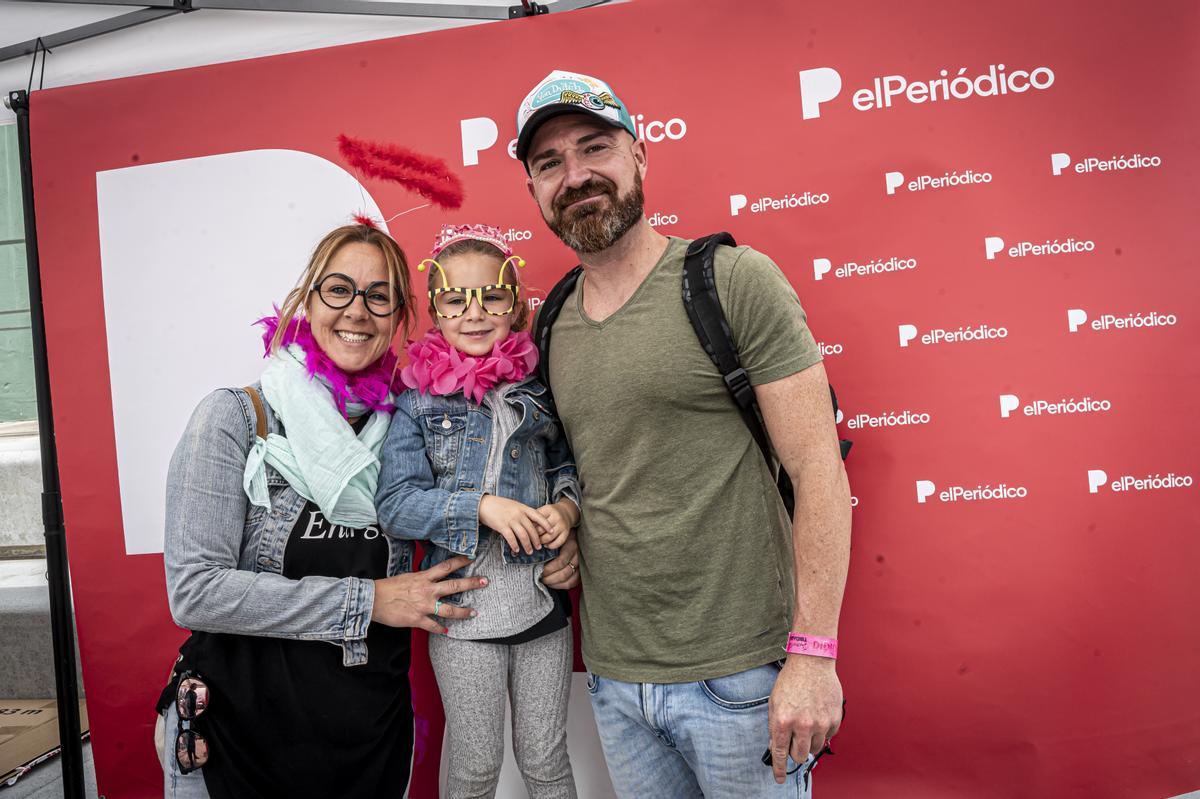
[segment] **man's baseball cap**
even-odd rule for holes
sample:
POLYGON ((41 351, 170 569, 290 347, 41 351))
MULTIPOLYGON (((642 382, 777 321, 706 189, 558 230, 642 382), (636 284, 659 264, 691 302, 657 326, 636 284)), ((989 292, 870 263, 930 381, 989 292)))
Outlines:
POLYGON ((518 137, 515 150, 517 158, 524 162, 535 133, 542 123, 556 116, 575 113, 586 113, 615 127, 626 130, 636 139, 637 135, 634 123, 624 104, 617 98, 607 83, 591 76, 559 70, 555 70, 538 83, 520 104, 517 114, 518 137))

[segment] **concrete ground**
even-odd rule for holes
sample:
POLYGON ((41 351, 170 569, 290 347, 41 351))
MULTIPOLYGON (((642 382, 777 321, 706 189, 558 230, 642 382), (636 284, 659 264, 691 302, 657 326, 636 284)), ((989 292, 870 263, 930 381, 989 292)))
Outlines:
MULTIPOLYGON (((0 785, 0 799, 56 799, 64 795, 61 761, 57 757, 36 766, 10 786, 0 785)), ((98 792, 90 742, 84 742, 84 780, 87 799, 98 799, 98 792)))
MULTIPOLYGON (((49 620, 48 611, 22 623, 20 631, 8 630, 21 635, 22 647, 12 647, 16 662, 11 663, 1 656, 0 663, 4 664, 4 686, 0 686, 0 693, 27 696, 52 696, 54 691, 52 668, 48 656, 50 644, 49 620), (32 647, 31 639, 37 639, 40 644, 36 653, 26 647, 32 647), (44 630, 36 626, 39 621, 44 630)), ((0 560, 0 598, 8 604, 0 609, 0 621, 5 619, 5 611, 16 611, 22 602, 28 603, 29 595, 47 590, 45 559, 25 559, 21 560, 0 560)), ((63 796, 61 761, 55 757, 35 767, 11 785, 0 784, 0 799, 50 799, 63 796)), ((86 793, 89 799, 98 795, 90 742, 84 742, 84 773, 86 793)), ((42 603, 49 602, 37 594, 42 603)))

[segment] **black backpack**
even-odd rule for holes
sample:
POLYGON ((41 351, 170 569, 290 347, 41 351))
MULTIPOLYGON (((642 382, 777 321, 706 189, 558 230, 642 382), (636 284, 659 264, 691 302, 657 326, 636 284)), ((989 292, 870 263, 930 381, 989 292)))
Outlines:
MULTIPOLYGON (((757 402, 746 372, 742 367, 715 286, 714 259, 717 245, 737 246, 730 233, 721 232, 693 241, 686 250, 682 284, 682 297, 685 309, 699 341, 719 371, 743 419, 767 461, 771 461, 770 442, 759 416, 757 402)), ((533 335, 540 357, 538 366, 539 376, 549 392, 549 353, 551 329, 566 299, 574 289, 583 270, 581 265, 573 268, 553 287, 538 310, 533 335)), ((790 516, 794 516, 794 498, 791 480, 781 465, 778 472, 777 487, 790 516)), ((852 441, 841 439, 839 443, 841 458, 846 459, 852 445, 852 441)), ((837 398, 831 385, 830 393, 835 419, 837 414, 837 398)))

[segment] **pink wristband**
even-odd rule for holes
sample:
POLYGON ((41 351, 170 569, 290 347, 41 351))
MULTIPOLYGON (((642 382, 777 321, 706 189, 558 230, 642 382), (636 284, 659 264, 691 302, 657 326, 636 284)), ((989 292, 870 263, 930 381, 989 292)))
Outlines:
POLYGON ((823 657, 833 659, 837 659, 838 641, 834 638, 790 633, 785 649, 788 654, 799 654, 823 657))

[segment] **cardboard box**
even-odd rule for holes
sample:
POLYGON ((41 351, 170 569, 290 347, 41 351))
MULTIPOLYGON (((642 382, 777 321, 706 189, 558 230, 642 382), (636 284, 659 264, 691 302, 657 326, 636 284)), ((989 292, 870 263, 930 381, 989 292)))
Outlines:
MULTIPOLYGON (((30 766, 58 752, 59 738, 56 699, 21 700, 17 699, 0 699, 0 785, 23 774, 30 766)), ((85 733, 89 730, 85 703, 80 701, 81 733, 85 733)))

